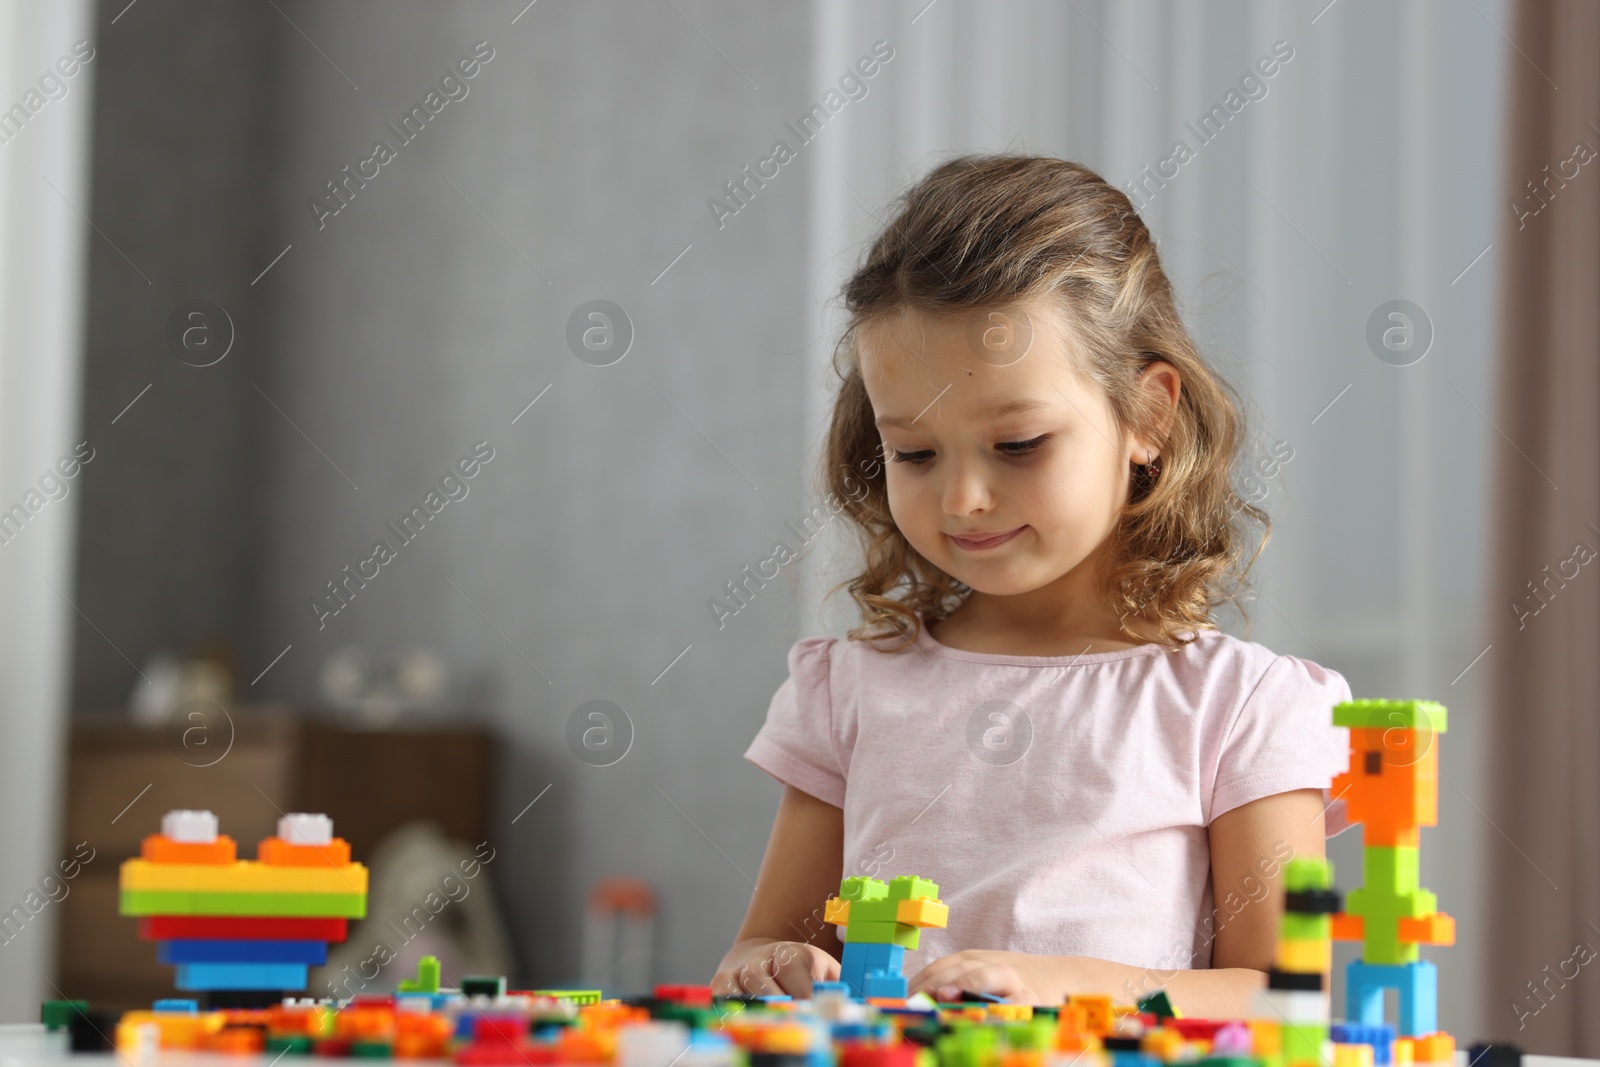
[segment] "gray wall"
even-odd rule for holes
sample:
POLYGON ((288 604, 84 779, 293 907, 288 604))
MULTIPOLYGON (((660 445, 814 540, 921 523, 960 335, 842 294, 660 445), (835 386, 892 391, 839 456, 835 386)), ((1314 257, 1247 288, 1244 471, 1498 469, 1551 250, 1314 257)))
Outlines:
MULTIPOLYGON (((379 6, 281 3, 284 15, 145 0, 103 31, 96 220, 171 296, 157 300, 96 249, 88 418, 105 423, 152 377, 157 385, 113 429, 128 431, 85 487, 84 610, 132 660, 217 633, 235 640, 250 697, 314 700, 324 657, 344 645, 432 644, 463 666, 505 737, 494 867, 529 981, 573 977, 584 891, 604 874, 637 873, 661 890, 658 973, 667 980, 705 981, 742 918, 776 802, 778 787, 739 758, 784 673, 796 610, 781 580, 719 633, 704 605, 803 510, 800 395, 809 371, 795 350, 810 297, 804 262, 807 174, 788 170, 720 233, 704 203, 741 167, 766 153, 788 115, 809 103, 806 10, 686 3, 615 10, 583 5, 514 4, 379 6), (345 564, 356 564, 477 440, 492 442, 496 458, 323 629, 308 604, 345 564), (461 100, 449 104, 321 230, 306 202, 371 148, 480 39, 495 49, 461 100), (170 304, 196 294, 238 309, 239 344, 222 364, 197 371, 166 353, 159 333, 170 304), (637 331, 630 353, 609 368, 583 364, 565 343, 568 315, 594 297, 621 304, 637 331), (619 703, 635 726, 633 750, 612 767, 588 767, 568 751, 567 718, 594 697, 619 703), (288 645, 291 650, 253 689, 247 683, 288 645), (252 287, 249 282, 288 244, 291 250, 252 287)), ((77 704, 121 703, 137 675, 87 628, 78 634, 77 704)))

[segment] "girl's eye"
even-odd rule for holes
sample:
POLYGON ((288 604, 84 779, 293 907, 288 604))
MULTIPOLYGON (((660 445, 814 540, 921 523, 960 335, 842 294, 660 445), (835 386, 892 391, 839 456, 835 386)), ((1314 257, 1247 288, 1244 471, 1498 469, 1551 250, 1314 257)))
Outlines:
POLYGON ((1018 456, 1027 454, 1035 450, 1053 435, 1047 433, 1026 441, 1008 442, 1000 443, 996 447, 1008 455, 1018 456))
POLYGON ((919 465, 928 461, 933 455, 931 449, 908 453, 893 449, 893 459, 897 462, 908 463, 919 465))

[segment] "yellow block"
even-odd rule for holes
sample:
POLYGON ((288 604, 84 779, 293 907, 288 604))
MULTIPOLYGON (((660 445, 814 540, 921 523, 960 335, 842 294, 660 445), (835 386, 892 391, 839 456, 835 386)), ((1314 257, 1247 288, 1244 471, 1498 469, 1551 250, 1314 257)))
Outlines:
POLYGON ((1373 1067, 1373 1047, 1365 1044, 1334 1044, 1334 1067, 1373 1067))
POLYGON ((944 903, 924 898, 901 900, 897 905, 896 922, 922 928, 933 927, 942 928, 947 925, 948 915, 948 906, 944 903))
POLYGON ((1327 973, 1331 967, 1331 941, 1280 939, 1277 946, 1276 965, 1278 970, 1295 973, 1327 973))
POLYGON ((240 861, 230 864, 182 864, 154 863, 140 859, 124 861, 121 870, 120 887, 125 890, 349 894, 366 894, 368 886, 368 871, 363 865, 354 863, 340 867, 324 868, 263 865, 253 861, 240 861))
POLYGON ((847 899, 839 897, 831 897, 825 902, 824 911, 824 923, 836 925, 846 925, 848 921, 850 903, 847 899))

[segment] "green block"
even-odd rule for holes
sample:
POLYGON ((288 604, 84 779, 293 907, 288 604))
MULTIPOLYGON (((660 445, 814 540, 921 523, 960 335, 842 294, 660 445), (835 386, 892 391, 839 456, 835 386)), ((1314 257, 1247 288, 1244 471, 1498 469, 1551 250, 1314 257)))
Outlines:
POLYGON ((1437 912, 1437 896, 1431 891, 1420 889, 1398 894, 1370 890, 1366 887, 1360 887, 1350 892, 1346 898, 1345 910, 1350 914, 1359 915, 1370 921, 1376 919, 1418 918, 1437 912))
POLYGON ((1322 1056, 1322 1045, 1328 1038, 1329 1028, 1327 1024, 1307 1023, 1286 1023, 1281 1026, 1282 1042, 1282 1054, 1285 1064, 1306 1061, 1321 1062, 1322 1056))
POLYGON ((1369 845, 1364 847, 1363 882, 1362 889, 1370 894, 1401 895, 1419 890, 1419 851, 1418 847, 1369 845))
POLYGON ((119 913, 129 916, 175 915, 212 916, 362 918, 366 915, 366 894, 327 894, 121 889, 119 903, 119 913))
POLYGON ((1329 889, 1333 883, 1333 867, 1330 860, 1296 856, 1290 859, 1285 868, 1284 879, 1284 887, 1286 891, 1303 891, 1315 889, 1329 889))
POLYGON ((90 1002, 83 1000, 48 1000, 41 1004, 41 1021, 47 1030, 57 1030, 67 1028, 74 1017, 87 1011, 90 1002))
POLYGON ((1137 1001, 1138 1011, 1151 1014, 1159 1020, 1167 1020, 1176 1016, 1176 1012, 1164 990, 1157 991, 1137 1001))
POLYGON ((1002 1028, 1009 1048, 1047 1052, 1053 1048, 1057 1023, 1049 1019, 1040 1018, 1004 1024, 1002 1028))
POLYGON ((852 917, 845 930, 844 943, 890 944, 899 945, 909 950, 913 950, 919 947, 920 928, 892 922, 858 922, 852 917))
POLYGON ((889 897, 896 900, 909 899, 937 899, 939 888, 936 883, 918 876, 901 875, 892 879, 889 885, 889 897))
POLYGON ((968 1025, 956 1025, 951 1033, 941 1036, 937 1044, 938 1061, 941 1067, 977 1067, 988 1062, 998 1054, 999 1033, 992 1027, 971 1025, 969 1020, 958 1020, 968 1025))
POLYGON ((888 886, 883 882, 876 879, 859 876, 851 876, 842 880, 839 896, 852 903, 852 910, 856 902, 887 899, 888 895, 888 886))
POLYGON ((390 1059, 393 1054, 392 1045, 386 1042, 368 1041, 353 1041, 349 1047, 349 1055, 354 1058, 390 1059))
POLYGON ((433 956, 424 956, 419 959, 417 967, 417 975, 415 979, 400 979, 396 992, 407 993, 438 993, 440 988, 440 964, 438 958, 433 956))
POLYGON ((602 994, 600 990, 566 990, 544 989, 528 991, 534 995, 557 998, 579 1005, 597 1004, 601 1002, 602 994))
POLYGON ((310 1055, 312 1050, 312 1039, 306 1035, 300 1035, 278 1036, 268 1035, 265 1040, 264 1051, 268 1054, 310 1055))
POLYGON ((1437 733, 1446 733, 1447 710, 1441 703, 1427 700, 1372 700, 1368 699, 1339 703, 1333 710, 1333 725, 1351 728, 1391 728, 1431 730, 1437 733))
POLYGON ((897 921, 899 901, 891 899, 874 899, 862 901, 854 901, 850 903, 849 921, 853 923, 859 921, 876 923, 897 921))
POLYGON ((1279 935, 1280 941, 1305 941, 1316 940, 1321 941, 1331 939, 1331 923, 1330 916, 1326 914, 1303 914, 1286 912, 1281 915, 1279 935))

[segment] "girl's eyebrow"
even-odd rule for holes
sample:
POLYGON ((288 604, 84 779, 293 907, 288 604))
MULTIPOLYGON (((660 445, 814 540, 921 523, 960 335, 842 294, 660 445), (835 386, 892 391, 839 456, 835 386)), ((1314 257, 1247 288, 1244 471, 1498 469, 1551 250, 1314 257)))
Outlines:
MULTIPOLYGON (((983 421, 995 420, 1009 415, 1030 413, 1052 407, 1050 403, 1034 400, 1015 400, 980 410, 974 413, 976 418, 983 421)), ((895 416, 884 416, 876 419, 874 424, 880 427, 895 427, 907 429, 917 420, 895 416)))

